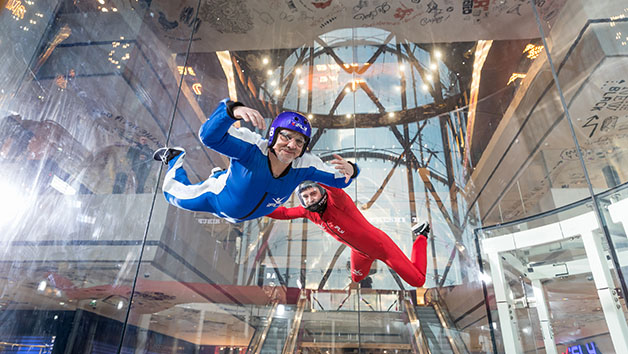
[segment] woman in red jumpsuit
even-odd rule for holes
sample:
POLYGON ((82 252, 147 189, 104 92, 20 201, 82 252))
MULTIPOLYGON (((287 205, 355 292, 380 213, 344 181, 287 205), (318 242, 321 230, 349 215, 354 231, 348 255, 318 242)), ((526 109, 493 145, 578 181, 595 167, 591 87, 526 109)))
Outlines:
POLYGON ((302 206, 291 208, 280 207, 267 216, 276 219, 292 219, 304 217, 314 222, 333 237, 351 248, 351 272, 353 281, 360 282, 369 274, 370 267, 375 259, 381 260, 394 270, 408 283, 415 287, 420 287, 425 283, 427 238, 430 228, 428 223, 413 226, 413 233, 418 236, 414 242, 410 260, 388 235, 368 222, 355 205, 352 199, 341 189, 321 185, 311 182, 305 182, 299 186, 298 193, 302 206))

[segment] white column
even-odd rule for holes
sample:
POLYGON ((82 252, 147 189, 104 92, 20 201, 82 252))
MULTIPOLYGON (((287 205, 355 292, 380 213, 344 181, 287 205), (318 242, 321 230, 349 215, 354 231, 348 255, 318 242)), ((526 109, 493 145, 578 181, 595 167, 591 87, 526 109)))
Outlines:
POLYGON ((523 353, 514 306, 508 298, 509 290, 506 285, 504 273, 499 254, 495 252, 487 253, 490 266, 497 305, 499 319, 504 345, 505 352, 515 354, 523 353))
POLYGON ((201 344, 203 343, 202 339, 204 327, 205 312, 207 312, 203 309, 201 309, 199 313, 199 318, 197 327, 196 340, 196 348, 200 348, 201 344))
POLYGON ((628 353, 628 327, 624 313, 618 298, 606 258, 606 256, 599 237, 595 236, 591 230, 581 232, 582 237, 594 280, 611 337, 616 353, 628 353))
POLYGON ((622 223, 622 224, 627 235, 628 235, 628 199, 623 199, 612 204, 608 206, 609 213, 614 223, 622 223))
POLYGON ((150 325, 150 321, 152 316, 151 314, 147 314, 143 315, 138 315, 139 319, 137 322, 137 333, 134 345, 133 344, 135 354, 143 353, 146 351, 147 333, 149 329, 150 325))
POLYGON ((616 292, 608 261, 600 237, 593 234, 593 230, 600 228, 593 212, 588 213, 560 222, 561 228, 566 236, 581 234, 587 257, 601 304, 605 318, 613 344, 617 353, 628 353, 628 327, 625 316, 616 292))
POLYGON ((540 280, 532 280, 532 285, 535 298, 536 307, 542 331, 546 354, 558 354, 554 340, 549 311, 542 284, 540 280))

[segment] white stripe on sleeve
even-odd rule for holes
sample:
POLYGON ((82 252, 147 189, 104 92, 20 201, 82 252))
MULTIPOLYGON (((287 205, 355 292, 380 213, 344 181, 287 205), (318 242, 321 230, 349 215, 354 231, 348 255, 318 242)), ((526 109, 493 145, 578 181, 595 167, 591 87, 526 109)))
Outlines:
POLYGON ((268 140, 264 139, 258 134, 246 128, 236 128, 235 126, 231 126, 228 131, 228 134, 235 138, 243 141, 250 144, 255 145, 259 148, 262 153, 266 155, 268 148, 268 140))
POLYGON ((305 153, 303 156, 296 159, 292 162, 292 168, 306 168, 313 167, 320 171, 327 172, 334 175, 334 178, 344 178, 345 176, 331 165, 325 163, 318 157, 310 153, 305 153))

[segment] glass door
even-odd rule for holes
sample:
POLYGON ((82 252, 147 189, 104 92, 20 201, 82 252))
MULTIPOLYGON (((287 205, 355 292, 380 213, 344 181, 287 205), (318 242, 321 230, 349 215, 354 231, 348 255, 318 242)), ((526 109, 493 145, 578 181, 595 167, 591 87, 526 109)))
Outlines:
POLYGON ((486 283, 494 288, 497 311, 495 330, 501 334, 505 351, 511 353, 555 353, 574 352, 591 353, 616 351, 623 339, 614 337, 615 332, 620 334, 625 323, 623 304, 605 239, 590 209, 583 204, 555 213, 483 231, 482 257, 486 265, 486 283))

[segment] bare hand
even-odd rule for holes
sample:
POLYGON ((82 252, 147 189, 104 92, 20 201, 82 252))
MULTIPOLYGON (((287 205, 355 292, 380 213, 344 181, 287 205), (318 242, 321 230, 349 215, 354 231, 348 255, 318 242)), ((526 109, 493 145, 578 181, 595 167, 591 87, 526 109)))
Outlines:
POLYGON ((236 118, 240 118, 247 122, 249 122, 255 127, 262 130, 266 130, 266 124, 264 119, 260 113, 256 110, 248 107, 242 106, 238 106, 233 109, 233 113, 236 118))
POLYGON ((336 169, 344 175, 345 175, 346 179, 345 178, 345 183, 348 183, 351 177, 354 173, 354 169, 352 165, 347 161, 340 156, 336 154, 333 154, 333 155, 335 159, 331 161, 330 162, 330 163, 335 165, 335 169, 336 169))

